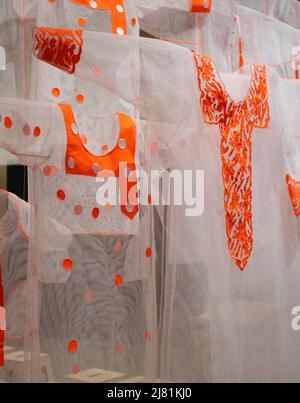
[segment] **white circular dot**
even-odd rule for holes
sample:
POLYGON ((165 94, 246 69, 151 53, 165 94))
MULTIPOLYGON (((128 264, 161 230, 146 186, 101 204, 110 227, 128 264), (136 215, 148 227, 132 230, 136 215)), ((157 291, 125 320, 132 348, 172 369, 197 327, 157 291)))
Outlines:
POLYGON ((206 1, 205 0, 203 4, 204 8, 208 9, 209 7, 209 3, 207 0, 206 1))
POLYGON ((89 2, 90 7, 95 8, 97 8, 97 2, 92 0, 89 2))
POLYGON ((122 36, 122 34, 123 36, 125 32, 123 28, 119 27, 118 27, 116 31, 118 35, 122 36))
POLYGON ((124 11, 124 9, 122 5, 117 5, 116 8, 119 13, 123 13, 124 11))
POLYGON ((68 165, 70 169, 74 169, 75 167, 75 162, 73 158, 69 158, 68 161, 68 165))
POLYGON ((119 143, 119 148, 123 150, 126 148, 127 144, 126 145, 126 140, 124 139, 120 139, 118 145, 119 143))
POLYGON ((71 126, 72 133, 73 132, 76 136, 78 134, 78 130, 77 126, 73 123, 71 126))
POLYGON ((100 166, 97 164, 93 164, 92 169, 95 174, 98 174, 100 171, 100 166))

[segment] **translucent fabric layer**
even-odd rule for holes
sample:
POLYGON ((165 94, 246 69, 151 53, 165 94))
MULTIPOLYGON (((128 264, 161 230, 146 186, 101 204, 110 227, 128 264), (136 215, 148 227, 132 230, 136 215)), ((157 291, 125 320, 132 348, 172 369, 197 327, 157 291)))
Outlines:
POLYGON ((282 134, 289 122, 291 114, 290 104, 299 105, 297 96, 290 100, 289 81, 282 80, 275 71, 260 65, 254 65, 244 70, 245 75, 235 74, 219 74, 210 59, 201 55, 194 55, 187 50, 167 43, 146 39, 125 38, 121 40, 102 34, 84 33, 81 60, 77 63, 74 74, 101 86, 113 82, 112 90, 130 102, 129 77, 123 95, 122 64, 138 46, 141 56, 141 97, 138 104, 147 144, 151 128, 168 128, 157 139, 153 155, 164 156, 161 160, 153 158, 149 160, 150 167, 166 167, 184 170, 196 169, 205 171, 205 212, 200 216, 188 218, 184 207, 172 205, 160 211, 165 246, 160 273, 164 278, 160 310, 159 340, 160 344, 160 379, 171 381, 280 381, 299 378, 294 364, 289 365, 289 357, 297 350, 295 336, 290 329, 290 284, 297 290, 299 279, 294 267, 298 267, 298 219, 294 211, 289 189, 286 181, 289 157, 289 141, 282 134), (188 101, 189 115, 174 114, 179 99, 181 107, 188 101), (171 133, 176 137, 163 155, 164 138, 171 133), (87 73, 92 68, 99 68, 103 74, 96 77, 87 73), (101 58, 92 53, 92 46, 101 49, 101 58), (173 71, 160 67, 173 65, 173 71), (176 74, 177 70, 183 72, 183 65, 187 74, 176 74), (173 115, 168 113, 171 99, 173 115), (112 75, 121 81, 107 79, 112 75), (148 89, 155 89, 150 98, 148 89), (143 96, 146 88, 148 97, 143 96))
MULTIPOLYGON (((30 223, 32 210, 29 205, 12 194, 2 191, 0 193, 1 203, 1 220, 0 224, 1 242, 1 268, 2 286, 0 335, 3 351, 0 374, 1 381, 16 383, 25 381, 30 359, 32 353, 27 344, 28 337, 33 337, 34 328, 29 326, 31 309, 28 308, 36 301, 32 292, 34 283, 33 272, 28 271, 28 263, 32 256, 30 250, 30 223)), ((61 270, 61 262, 69 255, 68 249, 72 242, 72 236, 69 230, 48 217, 43 217, 41 224, 43 228, 43 238, 39 244, 40 248, 35 258, 35 267, 39 267, 39 280, 44 286, 52 284, 63 284, 69 281, 70 273, 61 270)), ((53 375, 49 372, 49 358, 44 355, 45 377, 53 375)))
MULTIPOLYGON (((47 37, 33 37, 32 26, 24 26, 24 31, 29 44, 31 69, 26 78, 27 89, 26 96, 17 94, 12 99, 0 98, 2 122, 0 130, 1 146, 30 168, 29 192, 33 210, 30 227, 28 269, 31 299, 25 308, 27 312, 25 327, 35 331, 24 331, 24 349, 28 359, 21 380, 40 382, 73 382, 138 381, 156 378, 156 345, 157 335, 155 262, 156 256, 153 238, 152 208, 135 203, 139 189, 135 172, 142 162, 143 138, 137 110, 108 89, 101 88, 40 62, 34 55, 34 46, 38 40, 47 52, 47 37), (47 231, 43 225, 45 216, 66 225, 72 236, 72 243, 66 255, 59 258, 58 272, 66 281, 42 281, 41 266, 36 263, 47 231), (114 189, 115 203, 101 190, 101 186, 114 189), (126 164, 127 171, 122 172, 120 164, 126 164), (117 199, 124 185, 123 199, 117 199)), ((127 34, 139 35, 139 28, 133 2, 113 1, 97 2, 75 1, 32 1, 26 2, 27 12, 37 24, 53 24, 61 27, 62 32, 67 25, 74 28, 84 27, 97 30, 107 30, 125 38, 127 34)), ((139 55, 135 54, 128 69, 135 69, 136 76, 131 83, 136 100, 139 95, 139 55)), ((74 30, 75 48, 71 65, 76 59, 81 37, 74 30)), ((22 65, 17 51, 12 57, 15 66, 22 65)), ((67 39, 66 46, 60 50, 69 52, 67 39)), ((53 268, 49 268, 49 277, 53 277, 53 268)), ((96 69, 91 72, 96 76, 101 73, 96 69)))
MULTIPOLYGON (((300 31, 286 24, 258 12, 250 10, 246 7, 238 6, 236 9, 236 13, 239 23, 233 27, 233 36, 232 43, 237 43, 240 37, 241 45, 241 50, 244 62, 253 62, 264 63, 272 65, 278 65, 285 64, 288 70, 284 73, 291 77, 295 78, 299 76, 299 68, 293 60, 299 53, 300 31)), ((232 50, 231 65, 238 66, 239 60, 239 51, 232 45, 232 50)))
MULTIPOLYGON (((245 6, 244 11, 248 18, 256 18, 253 24, 259 23, 259 17, 252 17, 252 11, 256 10, 299 29, 300 4, 295 0, 287 1, 275 0, 240 0, 236 1, 228 0, 221 0, 213 1, 210 13, 192 13, 190 2, 179 1, 169 4, 163 0, 155 2, 144 0, 138 0, 137 3, 141 17, 141 28, 154 37, 166 40, 206 54, 213 59, 219 69, 223 71, 235 71, 239 68, 240 60, 240 37, 232 36, 232 31, 238 32, 239 22, 236 16, 236 7, 240 5, 245 6), (233 59, 229 56, 233 52, 237 58, 233 59)), ((254 32, 252 27, 245 25, 241 21, 241 28, 247 36, 251 31, 251 37, 258 43, 265 40, 265 33, 269 34, 270 19, 266 19, 263 27, 264 33, 258 30, 254 32)), ((270 46, 269 49, 276 49, 278 53, 291 51, 284 47, 285 36, 279 40, 280 49, 276 46, 270 46)))

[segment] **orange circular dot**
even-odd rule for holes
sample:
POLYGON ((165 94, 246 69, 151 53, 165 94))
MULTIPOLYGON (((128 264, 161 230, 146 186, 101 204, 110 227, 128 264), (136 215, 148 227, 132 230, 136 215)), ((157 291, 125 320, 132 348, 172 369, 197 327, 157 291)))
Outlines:
POLYGON ((78 20, 78 24, 81 26, 86 26, 86 20, 83 18, 79 18, 78 20))
POLYGON ((72 370, 72 372, 75 376, 76 375, 81 371, 81 367, 79 363, 77 363, 73 366, 72 370))
POLYGON ((132 18, 131 22, 132 26, 136 26, 137 22, 136 18, 132 18))
POLYGON ((64 201, 66 198, 65 192, 61 189, 57 191, 57 198, 62 201, 64 201))
POLYGON ((82 215, 83 211, 83 207, 81 205, 77 205, 74 207, 74 211, 75 215, 79 216, 82 215))
POLYGON ((151 342, 152 341, 152 337, 151 332, 147 331, 145 331, 144 336, 147 342, 151 342))
POLYGON ((56 87, 52 89, 52 95, 55 97, 60 97, 61 93, 60 89, 56 87))
POLYGON ((105 207, 108 212, 112 211, 113 207, 111 203, 107 203, 105 207))
POLYGON ((39 127, 35 127, 34 130, 33 134, 34 134, 35 137, 39 137, 41 134, 41 129, 39 127))
POLYGON ((151 205, 152 205, 152 196, 150 195, 148 195, 148 204, 151 205))
POLYGON ((51 174, 51 167, 48 165, 44 167, 43 172, 46 177, 50 176, 51 174))
POLYGON ((77 340, 71 340, 68 345, 68 348, 69 352, 74 353, 76 353, 78 349, 78 344, 77 340))
POLYGON ((76 100, 78 104, 83 104, 85 100, 85 99, 84 95, 80 94, 76 96, 76 100))
POLYGON ((7 129, 9 129, 13 126, 13 122, 11 118, 8 116, 6 116, 4 120, 4 124, 7 129))
POLYGON ((56 166, 51 166, 51 175, 54 176, 58 173, 58 170, 56 166))
POLYGON ((26 123, 23 127, 23 134, 26 136, 30 136, 31 132, 31 129, 29 125, 27 124, 26 123))
POLYGON ((123 353, 125 350, 125 345, 122 343, 118 343, 116 346, 116 351, 120 353, 123 353))
POLYGON ((152 255, 152 250, 150 247, 146 249, 146 255, 149 259, 152 255))
POLYGON ((158 142, 154 141, 150 143, 150 149, 152 153, 154 153, 158 151, 159 147, 159 146, 158 142))
POLYGON ((85 295, 85 300, 90 303, 91 302, 93 301, 94 297, 94 292, 92 290, 88 290, 85 295))
POLYGON ((116 253, 120 253, 122 250, 123 246, 121 241, 117 241, 114 246, 114 249, 116 253))
POLYGON ((118 274, 119 275, 116 275, 115 279, 115 283, 118 287, 122 285, 123 284, 123 280, 122 276, 118 274))
POLYGON ((73 269, 73 263, 72 259, 68 259, 70 258, 66 259, 63 262, 63 268, 67 271, 69 271, 73 269))
POLYGON ((99 68, 95 67, 93 69, 93 74, 95 77, 99 77, 101 73, 101 70, 99 68))
POLYGON ((100 216, 100 209, 98 208, 94 208, 92 211, 92 216, 95 220, 96 219, 100 216))

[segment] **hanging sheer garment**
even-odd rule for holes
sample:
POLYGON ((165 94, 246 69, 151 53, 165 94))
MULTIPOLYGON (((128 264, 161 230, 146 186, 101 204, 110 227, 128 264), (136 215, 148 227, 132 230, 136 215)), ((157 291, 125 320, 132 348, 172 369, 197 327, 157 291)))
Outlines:
POLYGON ((136 200, 138 186, 135 172, 138 166, 138 148, 140 131, 134 117, 120 113, 111 116, 75 115, 71 105, 42 104, 22 100, 1 98, 0 103, 4 122, 1 127, 1 146, 17 156, 20 162, 30 167, 32 171, 32 199, 34 203, 34 215, 30 235, 28 270, 31 281, 31 305, 26 307, 26 326, 36 332, 26 332, 25 351, 31 353, 25 380, 42 381, 40 370, 46 353, 50 361, 53 378, 48 380, 77 382, 100 382, 149 376, 153 376, 155 368, 156 312, 154 253, 152 245, 152 228, 150 207, 140 207, 136 200), (48 236, 44 224, 44 216, 50 217, 68 228, 72 232, 73 240, 68 255, 59 261, 60 273, 68 273, 69 277, 63 284, 41 282, 41 266, 35 262, 41 249, 40 243, 48 236), (102 144, 106 144, 105 152, 101 156, 102 144), (89 138, 90 131, 96 135, 89 138))
MULTIPOLYGON (((53 210, 49 215, 64 222, 74 235, 74 245, 71 257, 64 260, 63 269, 69 271, 76 267, 76 272, 63 289, 55 286, 40 287, 36 281, 33 285, 33 294, 40 296, 40 304, 34 304, 34 318, 28 318, 39 330, 38 337, 28 339, 28 350, 34 353, 29 376, 30 380, 40 380, 39 368, 42 355, 46 353, 50 355, 55 380, 86 381, 86 382, 128 378, 132 375, 153 376, 155 365, 156 316, 155 285, 152 280, 154 275, 151 242, 152 237, 151 212, 146 208, 142 210, 136 205, 130 205, 127 200, 129 192, 135 192, 136 179, 127 186, 126 203, 116 207, 108 203, 104 206, 98 206, 96 198, 99 186, 96 182, 97 173, 103 170, 112 170, 114 178, 109 181, 112 185, 121 177, 119 162, 127 163, 128 169, 134 171, 139 161, 137 149, 142 139, 136 118, 136 112, 132 107, 104 89, 94 89, 92 84, 71 77, 39 62, 33 66, 29 88, 29 98, 36 101, 32 107, 48 102, 57 102, 63 124, 56 132, 62 134, 60 152, 52 158, 48 155, 44 165, 30 171, 30 200, 41 209, 53 210), (46 193, 44 205, 40 208, 41 190, 37 182, 41 179, 46 187, 56 177, 57 185, 49 189, 57 206, 49 204, 46 193), (67 298, 68 302, 61 307, 61 298, 67 298), (102 316, 98 314, 99 310, 105 312, 102 316), (82 295, 83 283, 86 290, 82 295), (73 303, 77 296, 78 303, 73 303), (95 360, 95 350, 98 354, 95 360)), ((62 27, 69 26, 76 28, 83 26, 99 30, 104 27, 124 38, 126 33, 138 34, 139 30, 132 2, 112 1, 102 2, 95 7, 93 2, 66 1, 53 3, 39 1, 31 3, 30 14, 37 15, 36 20, 45 24, 51 22, 62 27), (110 23, 99 24, 105 18, 110 23)), ((45 132, 40 125, 24 123, 24 136, 41 138, 45 132)), ((138 60, 136 54, 127 68, 135 70, 134 85, 135 96, 138 97, 138 60)), ((74 60, 80 44, 80 34, 75 33, 74 60)), ((55 133, 50 130, 48 142, 55 141, 55 133)), ((38 249, 39 245, 32 245, 32 253, 38 249)), ((21 160, 32 168, 31 161, 21 160)), ((94 69, 93 74, 98 75, 100 71, 94 69)), ((40 217, 34 217, 38 226, 40 217)), ((26 145, 25 154, 31 147, 26 145)), ((17 152, 8 145, 10 151, 17 152)), ((68 52, 68 43, 64 49, 68 52)), ((50 150, 46 147, 42 152, 50 150)))
MULTIPOLYGON (((16 196, 5 191, 0 191, 0 204, 1 216, 0 223, 1 245, 1 272, 0 276, 2 279, 0 288, 1 292, 1 318, 0 325, 1 347, 0 352, 1 360, 0 379, 5 382, 25 382, 26 361, 29 357, 30 352, 26 351, 25 347, 26 333, 28 329, 26 322, 27 316, 27 309, 33 300, 30 292, 32 280, 27 270, 27 266, 29 255, 30 217, 32 211, 29 205, 16 196)), ((36 264, 39 268, 39 278, 42 284, 62 284, 68 281, 70 274, 61 270, 61 262, 69 255, 68 249, 72 241, 72 235, 64 226, 49 218, 43 217, 42 223, 44 236, 39 242, 40 248, 36 264)), ((52 377, 51 368, 48 355, 43 355, 41 368, 44 372, 45 379, 52 377)), ((30 334, 35 331, 31 327, 30 334)))
MULTIPOLYGON (((214 1, 210 4, 209 13, 198 10, 191 12, 192 8, 192 2, 178 0, 168 5, 166 1, 162 0, 155 2, 144 0, 138 0, 137 5, 139 10, 141 27, 143 31, 147 32, 153 36, 159 38, 185 46, 196 51, 200 51, 213 59, 219 69, 223 71, 236 71, 239 65, 239 61, 242 45, 240 37, 235 38, 234 33, 238 31, 239 23, 235 17, 235 10, 237 6, 243 5, 246 12, 251 16, 253 11, 256 10, 280 21, 299 28, 300 7, 298 1, 250 0, 240 0, 236 1, 230 0, 222 0, 214 1), (230 57, 231 52, 235 52, 237 60, 232 60, 230 57)), ((251 34, 258 43, 263 36, 259 35, 251 26, 251 34)), ((269 24, 265 23, 263 30, 267 31, 269 24)), ((249 32, 246 27, 245 32, 246 36, 249 32)))
MULTIPOLYGON (((25 50, 27 38, 24 29, 25 25, 29 27, 35 25, 29 19, 25 21, 25 17, 21 6, 22 4, 20 0, 14 1, 3 0, 1 5, 0 16, 0 35, 1 39, 0 56, 0 88, 1 96, 25 97, 26 89, 26 79, 29 73, 28 69, 30 56, 25 50)), ((0 165, 8 165, 17 163, 16 158, 3 150, 0 151, 0 165)))
MULTIPOLYGON (((43 90, 45 83, 44 79, 40 81, 40 76, 44 77, 44 72, 38 72, 32 64, 31 46, 33 25, 50 25, 74 28, 83 28, 98 32, 107 31, 121 36, 126 35, 139 35, 139 25, 133 0, 103 0, 99 1, 71 0, 50 1, 46 0, 2 0, 0 15, 0 84, 1 96, 36 100, 37 92, 43 90)), ((2 150, 0 154, 0 165, 16 164, 16 158, 2 150)), ((103 93, 103 99, 109 99, 108 93, 103 93)), ((59 77, 56 77, 56 87, 60 84, 59 77)), ((71 84, 69 84, 69 93, 71 90, 71 84)), ((75 98, 78 94, 72 94, 75 98)), ((42 102, 46 100, 42 97, 42 102)))
MULTIPOLYGON (((254 9, 298 28, 299 26, 300 7, 297 0, 232 0, 231 3, 239 4, 254 9)), ((208 1, 202 0, 137 0, 137 6, 143 13, 143 15, 163 8, 167 8, 176 9, 189 12, 192 11, 209 12, 216 7, 218 7, 217 3, 223 4, 217 0, 212 0, 208 1)))
MULTIPOLYGON (((282 134, 291 123, 290 94, 286 86, 290 82, 280 78, 275 70, 260 65, 244 66, 244 73, 251 69, 251 74, 219 74, 210 59, 201 55, 194 55, 184 48, 147 39, 126 38, 121 40, 107 35, 85 32, 83 36, 81 57, 73 73, 100 86, 110 83, 111 89, 128 102, 132 93, 129 89, 130 75, 123 79, 123 66, 129 63, 134 47, 139 45, 141 57, 141 95, 138 103, 146 135, 145 144, 155 139, 150 166, 184 170, 205 170, 205 209, 203 214, 189 217, 184 207, 171 205, 164 213, 162 222, 166 235, 163 253, 163 285, 159 316, 159 357, 160 379, 172 381, 272 381, 277 382, 300 378, 294 364, 298 358, 294 357, 293 364, 289 364, 289 357, 297 350, 295 334, 291 330, 291 313, 289 287, 292 282, 295 297, 299 286, 297 262, 299 223, 293 209, 286 180, 290 156, 287 140, 282 134), (95 67, 101 69, 101 75, 95 76, 88 73, 95 67), (173 133, 175 138, 169 143, 163 139, 173 133), (180 113, 179 104, 184 113, 180 113)), ((36 51, 37 57, 62 69, 59 62, 36 51)))
POLYGON ((238 5, 235 12, 238 23, 234 24, 232 28, 233 33, 230 46, 231 50, 230 65, 237 67, 239 64, 250 62, 266 63, 272 65, 277 65, 286 64, 286 74, 295 78, 299 77, 299 67, 294 65, 293 58, 299 53, 300 31, 288 25, 273 18, 253 10, 238 5), (241 46, 239 50, 235 44, 240 41, 241 46), (290 65, 287 64, 290 60, 290 65))
POLYGON ((34 2, 36 8, 38 23, 42 25, 49 25, 74 28, 79 28, 97 32, 107 32, 119 35, 132 35, 139 36, 139 23, 137 17, 135 4, 134 0, 98 0, 94 1, 84 0, 62 0, 58 2, 53 2, 46 0, 35 1, 34 2))

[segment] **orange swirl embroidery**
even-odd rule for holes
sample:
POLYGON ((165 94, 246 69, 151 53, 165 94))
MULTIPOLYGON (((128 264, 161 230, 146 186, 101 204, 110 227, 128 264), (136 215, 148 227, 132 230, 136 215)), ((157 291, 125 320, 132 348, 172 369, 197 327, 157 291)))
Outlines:
POLYGON ((252 134, 254 128, 267 128, 270 121, 270 113, 268 101, 267 78, 266 67, 259 65, 252 65, 253 79, 247 95, 242 102, 234 102, 227 92, 211 60, 203 55, 194 54, 198 70, 200 93, 200 102, 205 123, 219 125, 221 137, 221 143, 220 147, 222 163, 222 172, 224 188, 224 202, 226 218, 226 230, 229 252, 236 264, 241 270, 245 269, 251 256, 253 248, 252 181, 252 134))
POLYGON ((64 29, 40 27, 35 27, 33 30, 33 35, 34 45, 33 52, 36 58, 62 70, 69 74, 73 74, 75 72, 76 66, 79 62, 81 57, 83 42, 82 36, 83 32, 79 30, 64 29))
POLYGON ((295 213, 295 214, 298 218, 300 215, 300 181, 296 181, 289 175, 286 176, 286 181, 288 188, 288 189, 292 203, 295 213))

